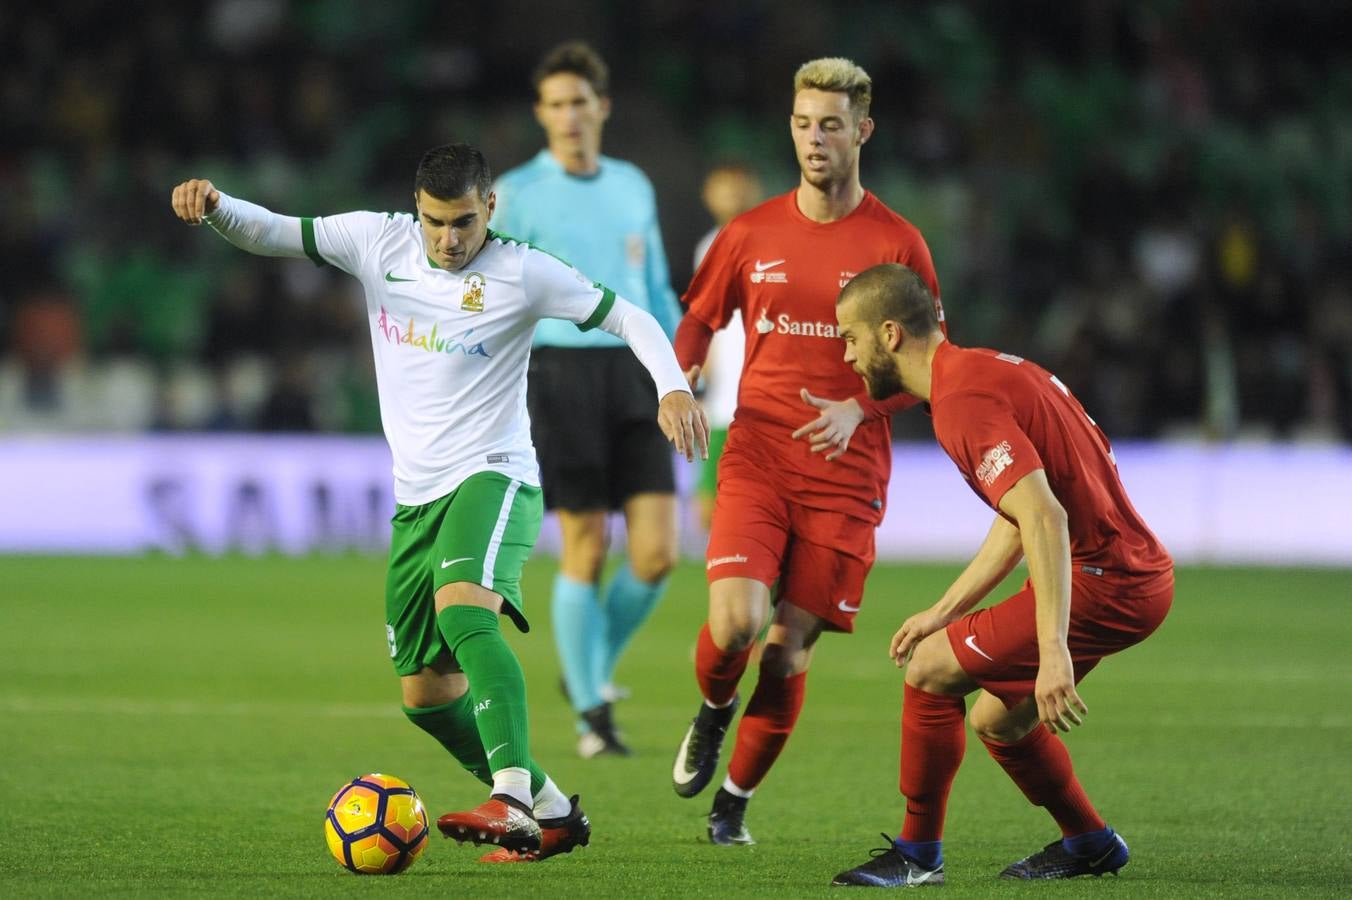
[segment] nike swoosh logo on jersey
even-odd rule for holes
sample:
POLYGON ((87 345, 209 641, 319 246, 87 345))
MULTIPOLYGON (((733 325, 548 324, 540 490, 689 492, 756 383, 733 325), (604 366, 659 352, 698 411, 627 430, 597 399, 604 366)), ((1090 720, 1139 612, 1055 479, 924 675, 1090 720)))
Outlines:
POLYGON ((841 599, 838 604, 838 608, 843 612, 850 613, 854 613, 860 611, 860 606, 858 605, 851 606, 846 599, 841 599))
POLYGON ((412 278, 404 278, 392 275, 392 271, 388 271, 385 275, 385 280, 392 283, 405 282, 413 282, 417 280, 412 278))
POLYGON ((972 650, 979 655, 991 661, 995 660, 979 648, 976 644, 974 635, 969 635, 964 639, 964 643, 972 650))
POLYGON ((503 742, 492 749, 486 752, 486 759, 490 759, 496 752, 506 746, 510 742, 503 742))
POLYGON ((459 562, 470 561, 474 559, 474 557, 464 557, 451 560, 441 560, 441 568, 444 569, 459 562))
POLYGON ((755 271, 759 272, 763 272, 767 270, 783 264, 786 260, 781 258, 780 259, 764 263, 757 259, 754 264, 755 271))

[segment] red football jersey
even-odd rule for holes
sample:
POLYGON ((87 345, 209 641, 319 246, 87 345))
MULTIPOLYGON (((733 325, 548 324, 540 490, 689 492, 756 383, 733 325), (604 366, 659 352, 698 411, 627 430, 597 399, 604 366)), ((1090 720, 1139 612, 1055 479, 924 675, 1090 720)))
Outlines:
POLYGON ((933 360, 930 404, 936 437, 976 493, 995 510, 1006 491, 1027 474, 1041 468, 1067 514, 1072 565, 1117 583, 1131 581, 1137 586, 1173 568, 1170 556, 1133 507, 1122 484, 1108 439, 1064 385, 1043 368, 1019 357, 991 350, 959 348, 946 341, 938 347, 933 360))
MULTIPOLYGON (((908 266, 926 281, 938 302, 938 285, 928 247, 917 229, 867 191, 861 204, 845 218, 829 223, 817 223, 804 216, 796 205, 796 190, 774 198, 734 219, 717 235, 683 299, 690 316, 716 331, 739 309, 746 334, 746 349, 728 452, 746 452, 765 465, 767 474, 805 506, 842 511, 877 523, 883 517, 891 460, 890 418, 881 414, 866 419, 853 434, 848 451, 839 459, 828 463, 824 454, 811 452, 807 440, 792 441, 789 435, 817 415, 799 396, 801 387, 833 401, 862 394, 863 381, 845 362, 834 310, 839 291, 856 274, 879 263, 894 262, 908 266)), ((703 360, 680 359, 684 369, 703 360)), ((897 400, 892 410, 909 405, 897 400)))

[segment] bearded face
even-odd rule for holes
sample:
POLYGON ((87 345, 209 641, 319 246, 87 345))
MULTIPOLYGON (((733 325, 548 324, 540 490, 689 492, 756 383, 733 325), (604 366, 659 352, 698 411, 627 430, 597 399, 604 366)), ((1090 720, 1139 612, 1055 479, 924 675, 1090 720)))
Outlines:
POLYGON ((856 371, 863 377, 870 397, 875 400, 883 400, 903 391, 903 387, 896 362, 891 354, 885 352, 876 340, 869 341, 873 346, 865 359, 862 355, 856 365, 856 371))

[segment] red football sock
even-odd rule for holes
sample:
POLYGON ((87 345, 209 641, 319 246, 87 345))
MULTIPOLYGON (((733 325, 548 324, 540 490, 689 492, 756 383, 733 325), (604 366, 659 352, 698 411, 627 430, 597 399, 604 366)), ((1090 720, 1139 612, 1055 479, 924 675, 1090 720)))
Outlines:
POLYGON ((703 696, 714 705, 723 706, 730 702, 735 694, 737 685, 747 666, 754 644, 741 651, 731 652, 719 648, 712 638, 707 622, 699 633, 696 654, 696 675, 703 696))
POLYGON ((963 697, 935 694, 905 684, 901 726, 900 791, 906 799, 906 812, 900 837, 907 842, 941 841, 948 797, 965 750, 965 703, 963 697))
POLYGON ((762 668, 755 689, 738 726, 735 748, 728 767, 728 775, 737 787, 749 791, 758 786, 782 751, 803 707, 807 671, 781 679, 770 675, 762 668))
POLYGON ((1016 743, 1008 744, 984 740, 988 752, 1034 805, 1045 807, 1060 827, 1066 837, 1099 830, 1106 826, 1092 805, 1074 773, 1069 753, 1063 741, 1040 723, 1030 734, 1016 743))

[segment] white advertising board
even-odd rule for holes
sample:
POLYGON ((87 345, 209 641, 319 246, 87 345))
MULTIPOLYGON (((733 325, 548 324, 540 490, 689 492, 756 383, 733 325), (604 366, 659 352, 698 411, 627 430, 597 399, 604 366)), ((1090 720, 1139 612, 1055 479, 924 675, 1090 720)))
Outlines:
MULTIPOLYGON (((393 503, 388 449, 378 437, 199 435, 192 436, 0 437, 0 553, 136 554, 149 551, 223 553, 383 552, 393 503)), ((1120 470, 1137 507, 1179 562, 1352 565, 1352 447, 1125 444, 1116 447, 1120 470)), ((992 517, 935 445, 897 445, 887 519, 877 534, 879 559, 963 560, 973 553, 992 517)), ((539 547, 543 553, 557 549, 557 528, 548 520, 539 547)), ((686 552, 698 553, 700 540, 692 521, 686 521, 686 552)), ((683 484, 691 479, 689 465, 677 461, 683 484)))

